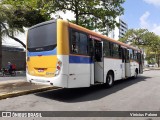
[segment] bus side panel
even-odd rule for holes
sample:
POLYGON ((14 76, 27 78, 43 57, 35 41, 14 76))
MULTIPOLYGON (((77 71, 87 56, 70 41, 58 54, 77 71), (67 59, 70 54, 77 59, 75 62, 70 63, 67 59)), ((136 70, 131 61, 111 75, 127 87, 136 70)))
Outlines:
POLYGON ((135 61, 131 60, 130 64, 131 76, 134 76, 135 74, 136 65, 135 61))
MULTIPOLYGON (((136 75, 135 74, 136 68, 139 72, 139 63, 135 61, 132 62, 133 68, 131 75, 132 76, 136 75)), ((139 74, 139 73, 138 72, 138 74, 139 74)))
POLYGON ((129 62, 130 63, 125 63, 125 71, 126 77, 131 77, 131 63, 129 62))
POLYGON ((122 60, 120 59, 108 58, 104 58, 104 80, 106 83, 106 77, 109 70, 113 70, 114 72, 114 80, 117 80, 122 79, 122 60))
POLYGON ((57 55, 69 55, 69 35, 68 26, 68 22, 62 21, 63 20, 58 20, 57 23, 57 55))
POLYGON ((69 56, 69 75, 68 84, 68 88, 84 87, 89 87, 91 83, 90 82, 90 72, 91 74, 90 70, 91 72, 90 66, 90 62, 89 64, 90 59, 89 57, 75 56, 69 56))
POLYGON ((68 22, 64 21, 60 19, 58 20, 57 21, 57 55, 58 61, 62 62, 60 74, 57 76, 55 76, 55 79, 58 78, 56 82, 56 80, 53 80, 53 85, 56 86, 67 88, 68 88, 68 82, 69 66, 69 56, 68 58, 69 52, 69 35, 68 26, 68 22))
POLYGON ((58 60, 61 61, 61 69, 59 75, 55 76, 51 82, 52 84, 53 82, 53 86, 64 87, 64 88, 68 88, 68 69, 69 65, 68 67, 68 62, 69 58, 68 60, 68 55, 57 55, 58 60))

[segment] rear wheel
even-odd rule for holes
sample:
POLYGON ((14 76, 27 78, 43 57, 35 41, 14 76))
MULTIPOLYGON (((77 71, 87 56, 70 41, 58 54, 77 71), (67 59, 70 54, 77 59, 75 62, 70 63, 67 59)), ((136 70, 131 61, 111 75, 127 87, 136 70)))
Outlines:
POLYGON ((114 79, 113 74, 114 73, 110 72, 107 74, 106 81, 106 86, 108 87, 112 87, 114 83, 114 79))
POLYGON ((16 71, 12 71, 11 77, 12 76, 16 76, 16 71))

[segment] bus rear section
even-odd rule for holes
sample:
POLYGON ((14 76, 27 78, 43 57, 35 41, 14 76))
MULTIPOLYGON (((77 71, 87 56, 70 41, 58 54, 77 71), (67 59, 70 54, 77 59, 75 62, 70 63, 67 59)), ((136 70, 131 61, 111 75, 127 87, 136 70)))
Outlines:
POLYGON ((67 81, 68 77, 64 74, 63 75, 62 65, 63 63, 62 62, 64 58, 63 55, 58 55, 57 52, 58 54, 57 38, 58 37, 57 30, 57 21, 50 21, 42 23, 41 23, 32 27, 28 30, 27 41, 27 80, 28 82, 45 84, 48 85, 52 85, 62 87, 67 87, 67 81))

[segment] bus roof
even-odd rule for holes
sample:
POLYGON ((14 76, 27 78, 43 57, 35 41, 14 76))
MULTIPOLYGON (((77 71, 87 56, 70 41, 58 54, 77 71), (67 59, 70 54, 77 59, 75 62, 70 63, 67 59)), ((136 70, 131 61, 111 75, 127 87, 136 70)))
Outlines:
POLYGON ((69 27, 76 29, 80 31, 85 32, 90 35, 94 37, 96 37, 102 39, 107 40, 111 42, 116 43, 120 45, 125 48, 128 48, 133 49, 138 51, 142 51, 141 50, 134 47, 126 44, 122 42, 114 40, 114 39, 108 37, 103 35, 90 30, 78 25, 72 23, 65 20, 59 19, 55 20, 52 20, 40 23, 29 28, 29 30, 34 28, 37 27, 47 24, 58 21, 62 21, 63 23, 68 24, 69 27))
POLYGON ((49 20, 51 21, 46 21, 35 25, 29 28, 28 30, 30 30, 34 28, 42 26, 47 24, 54 23, 58 20, 49 20))
MULTIPOLYGON (((132 46, 131 46, 119 41, 117 41, 113 39, 106 36, 102 35, 90 30, 78 25, 74 24, 70 22, 67 23, 69 23, 69 27, 82 31, 83 31, 89 34, 90 35, 94 35, 92 36, 100 38, 106 40, 107 40, 111 42, 116 43, 122 46, 123 47, 129 48, 132 49, 139 51, 141 50, 136 48, 132 46)), ((68 22, 64 20, 63 20, 64 22, 68 22)), ((59 19, 57 20, 61 20, 62 19, 59 19)))

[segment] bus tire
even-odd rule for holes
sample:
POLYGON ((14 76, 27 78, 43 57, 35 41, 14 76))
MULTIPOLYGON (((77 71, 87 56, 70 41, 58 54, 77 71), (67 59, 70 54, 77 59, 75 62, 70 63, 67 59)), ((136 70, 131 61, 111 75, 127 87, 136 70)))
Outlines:
POLYGON ((107 76, 106 77, 106 86, 108 87, 112 87, 114 83, 114 76, 112 72, 108 72, 107 76))
POLYGON ((16 76, 16 71, 12 71, 11 77, 12 76, 16 76))

